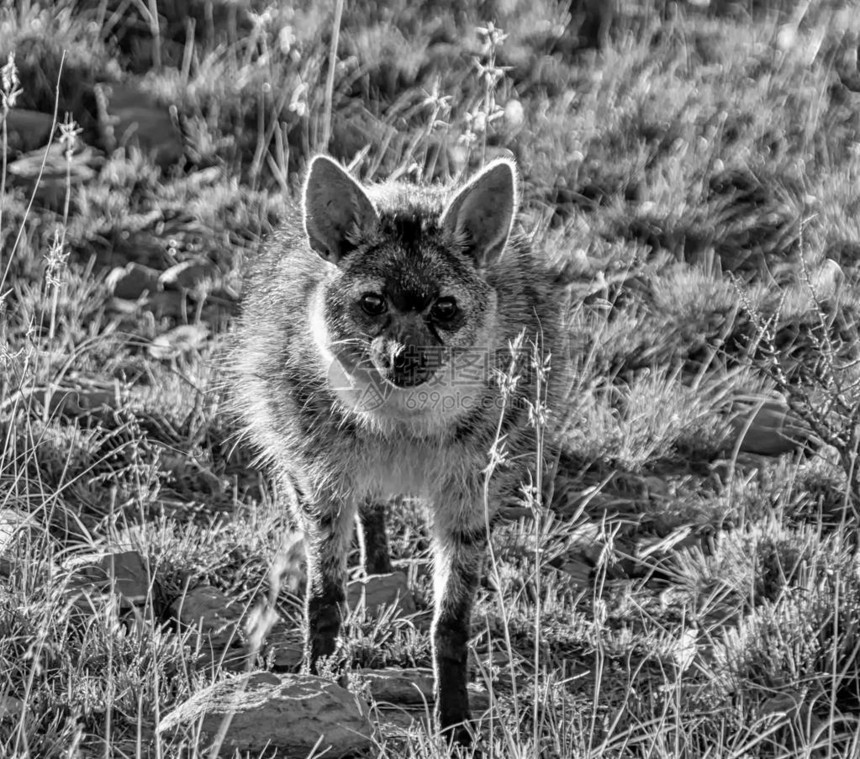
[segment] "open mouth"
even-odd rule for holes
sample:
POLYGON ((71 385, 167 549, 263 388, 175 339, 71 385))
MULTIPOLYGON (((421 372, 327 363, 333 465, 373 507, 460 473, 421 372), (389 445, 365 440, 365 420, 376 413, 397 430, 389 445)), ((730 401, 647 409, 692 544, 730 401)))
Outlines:
POLYGON ((432 378, 434 371, 423 367, 415 367, 384 369, 377 366, 377 371, 382 379, 391 385, 398 388, 416 388, 428 382, 432 378))
POLYGON ((399 388, 415 388, 427 383, 431 379, 442 363, 437 352, 431 352, 408 345, 384 352, 372 352, 372 359, 374 366, 381 377, 389 384, 399 388))
POLYGON ((356 382, 362 385, 373 385, 405 389, 416 388, 429 382, 438 369, 438 362, 429 361, 426 356, 403 351, 396 355, 380 361, 380 357, 364 355, 357 351, 343 350, 338 352, 336 362, 341 368, 340 372, 330 371, 330 381, 336 388, 343 384, 351 386, 356 382))
POLYGON ((368 350, 362 346, 350 345, 341 346, 329 371, 329 385, 333 390, 347 392, 353 400, 358 397, 362 404, 383 404, 400 390, 410 397, 410 392, 426 393, 430 387, 437 388, 442 380, 440 373, 448 363, 449 355, 445 349, 435 347, 431 349, 421 348, 411 345, 400 345, 388 343, 378 347, 373 346, 368 350))

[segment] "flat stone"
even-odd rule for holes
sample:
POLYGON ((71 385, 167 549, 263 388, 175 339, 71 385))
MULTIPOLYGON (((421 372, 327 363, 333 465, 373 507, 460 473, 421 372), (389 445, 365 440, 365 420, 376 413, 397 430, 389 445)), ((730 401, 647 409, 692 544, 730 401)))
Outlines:
POLYGON ((65 147, 59 143, 54 143, 46 147, 37 149, 26 153, 7 165, 8 180, 11 185, 22 187, 28 193, 35 192, 36 200, 45 207, 56 209, 62 208, 67 193, 81 185, 93 181, 97 174, 96 167, 102 163, 102 157, 92 148, 82 144, 68 155, 65 147))
POLYGON ((8 148, 10 152, 27 152, 44 146, 48 143, 53 123, 53 117, 49 114, 21 108, 13 108, 8 113, 6 120, 8 135, 8 148))
POLYGON ((127 603, 133 605, 143 605, 155 590, 154 583, 151 579, 144 559, 138 551, 131 551, 102 554, 89 554, 75 558, 66 565, 74 570, 69 586, 71 590, 91 591, 102 594, 112 592, 116 593, 127 603))
POLYGON ((230 720, 222 746, 230 751, 257 753, 275 751, 277 756, 305 759, 315 747, 317 756, 343 757, 365 750, 371 746, 371 726, 366 711, 349 691, 324 678, 308 675, 280 675, 258 672, 230 678, 216 683, 198 692, 166 716, 158 726, 158 733, 178 731, 184 729, 190 732, 199 730, 210 740, 217 734, 229 714, 230 720))
POLYGON ((130 81, 107 85, 100 85, 95 89, 101 135, 105 149, 109 152, 126 145, 135 145, 145 154, 149 155, 156 164, 164 168, 179 162, 185 152, 181 133, 171 117, 168 107, 159 104, 157 100, 137 83, 130 81))
POLYGON ((261 652, 263 659, 269 663, 272 670, 276 672, 296 672, 302 667, 304 656, 304 644, 302 630, 295 628, 290 628, 280 619, 269 633, 261 652))
POLYGON ((165 288, 191 289, 215 277, 217 271, 212 264, 196 261, 186 261, 174 265, 162 272, 159 278, 160 284, 165 288))
POLYGON ((152 268, 135 262, 131 262, 124 267, 118 267, 112 270, 105 281, 115 297, 135 301, 146 293, 155 293, 160 289, 159 282, 159 272, 152 268))
POLYGON ((581 556, 574 554, 567 554, 557 567, 561 571, 568 575, 568 576, 575 585, 582 588, 589 588, 593 585, 592 576, 594 572, 594 563, 588 560, 584 560, 581 556))
POLYGON ((5 554, 14 549, 16 541, 21 531, 25 530, 33 525, 33 520, 31 516, 22 512, 9 508, 0 509, 0 555, 5 554))
POLYGON ((46 408, 50 416, 80 417, 104 410, 117 408, 120 393, 117 382, 107 382, 101 379, 82 376, 71 376, 66 378, 63 386, 37 387, 29 387, 12 394, 0 404, 0 411, 7 411, 16 406, 21 407, 34 403, 46 408))
POLYGON ((0 721, 15 721, 19 720, 25 706, 23 701, 13 696, 3 695, 0 698, 0 721))
POLYGON ((209 334, 208 326, 202 324, 190 324, 178 326, 155 338, 147 349, 151 357, 158 359, 168 359, 175 358, 185 353, 195 350, 204 344, 209 334))
POLYGON ((10 577, 17 563, 33 551, 31 547, 38 538, 38 531, 35 520, 31 515, 10 508, 0 509, 0 577, 10 577))
POLYGON ((369 613, 373 615, 378 614, 382 607, 395 607, 398 614, 407 615, 416 613, 416 605, 405 574, 397 571, 389 574, 373 575, 363 579, 353 581, 348 584, 347 595, 348 606, 353 610, 362 606, 369 613))
POLYGON ((153 313, 159 318, 164 317, 177 317, 182 316, 184 307, 186 303, 181 292, 173 291, 171 292, 160 292, 152 294, 147 298, 143 305, 144 309, 153 313))
POLYGON ((398 707, 382 704, 377 707, 377 727, 384 736, 404 736, 417 728, 429 733, 433 728, 432 704, 427 708, 415 706, 398 707))
POLYGON ((378 702, 387 702, 396 705, 434 703, 434 674, 431 668, 411 668, 407 669, 391 668, 383 669, 360 669, 356 672, 362 681, 366 683, 373 699, 378 702))
POLYGON ((837 262, 832 259, 827 258, 814 270, 809 275, 809 280, 808 284, 813 290, 815 297, 818 301, 829 299, 835 297, 839 292, 845 281, 845 276, 841 268, 837 262))
POLYGON ((243 640, 238 632, 245 609, 213 586, 199 586, 189 590, 186 594, 176 599, 170 606, 171 613, 182 625, 198 631, 198 635, 203 638, 210 648, 217 651, 222 651, 232 646, 241 646, 243 640))
POLYGON ((46 390, 44 396, 37 399, 48 404, 50 415, 60 415, 72 417, 81 417, 96 411, 117 407, 117 392, 114 387, 94 386, 87 386, 52 389, 49 394, 46 390))
MULTIPOLYGON (((399 707, 422 707, 426 704, 431 705, 435 702, 434 690, 435 678, 432 668, 393 668, 378 669, 360 669, 355 672, 368 687, 374 701, 399 707)), ((489 695, 486 690, 473 683, 468 683, 467 688, 469 693, 470 709, 474 711, 482 711, 489 707, 489 695)))
POLYGON ((234 601, 215 587, 203 585, 191 589, 183 596, 175 600, 170 607, 171 614, 184 628, 191 629, 194 633, 190 642, 198 651, 197 665, 202 668, 211 667, 237 672, 246 669, 252 655, 258 655, 267 667, 277 672, 296 672, 301 668, 304 654, 304 643, 302 630, 289 624, 275 615, 271 628, 265 631, 265 637, 258 651, 252 649, 250 642, 257 634, 248 629, 248 624, 254 617, 244 605, 234 601))
POLYGON ((108 302, 108 307, 112 312, 127 316, 137 316, 143 311, 152 312, 157 318, 168 317, 182 317, 184 300, 182 292, 177 291, 160 291, 158 292, 151 292, 141 301, 117 297, 112 297, 108 302))
POLYGON ((736 411, 730 422, 732 433, 730 441, 731 445, 737 445, 740 438, 739 452, 770 456, 776 456, 803 448, 810 439, 811 433, 802 420, 792 412, 785 401, 779 397, 757 396, 741 397, 735 403, 736 411))
MULTIPOLYGON (((429 691, 425 693, 425 700, 413 700, 418 691, 414 688, 409 700, 398 701, 374 697, 378 718, 378 726, 384 734, 390 734, 393 727, 395 732, 414 729, 419 725, 427 730, 432 730, 432 715, 434 707, 432 672, 427 670, 430 674, 429 691)), ((487 690, 474 683, 467 684, 470 712, 473 719, 478 720, 485 715, 490 706, 491 700, 487 690)), ((369 683, 372 694, 375 688, 387 689, 388 684, 381 685, 379 678, 374 685, 374 680, 370 678, 369 683)), ((422 676, 421 682, 415 684, 423 691, 429 686, 422 676)), ((362 671, 362 678, 372 677, 372 671, 362 671)), ((415 670, 402 670, 406 673, 413 671, 417 673, 425 671, 417 669, 415 670)), ((397 676, 392 676, 391 680, 398 680, 397 676)), ((378 669, 377 673, 387 672, 378 669)))

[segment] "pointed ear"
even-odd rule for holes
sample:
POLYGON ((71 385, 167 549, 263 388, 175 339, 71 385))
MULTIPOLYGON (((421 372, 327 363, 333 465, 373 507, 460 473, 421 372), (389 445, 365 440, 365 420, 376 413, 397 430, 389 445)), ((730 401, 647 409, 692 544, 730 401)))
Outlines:
POLYGON ((336 264, 353 249, 362 232, 373 227, 378 219, 375 208, 359 183, 340 165, 328 157, 318 155, 311 161, 303 191, 303 212, 305 229, 311 246, 325 259, 336 264))
POLYGON ((473 258, 478 268, 483 268, 499 258, 509 238, 518 204, 517 174, 515 163, 506 159, 498 159, 491 163, 465 186, 449 203, 442 215, 441 226, 452 239, 463 245, 473 258))

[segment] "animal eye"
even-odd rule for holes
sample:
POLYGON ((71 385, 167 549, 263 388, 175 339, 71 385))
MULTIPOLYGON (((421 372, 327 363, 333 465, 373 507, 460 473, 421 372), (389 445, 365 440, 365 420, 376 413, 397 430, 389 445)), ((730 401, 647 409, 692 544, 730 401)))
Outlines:
POLYGON ((386 302, 383 296, 376 293, 365 293, 360 300, 360 306, 365 313, 372 316, 376 316, 380 315, 386 311, 386 302))
POLYGON ((448 297, 444 297, 438 299, 432 306, 430 314, 435 321, 446 322, 454 318, 458 312, 458 307, 454 298, 448 297))

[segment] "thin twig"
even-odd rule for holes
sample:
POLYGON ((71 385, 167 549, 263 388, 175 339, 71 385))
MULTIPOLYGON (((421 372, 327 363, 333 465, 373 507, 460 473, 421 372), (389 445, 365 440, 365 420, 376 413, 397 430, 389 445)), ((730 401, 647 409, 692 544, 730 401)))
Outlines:
POLYGON ((339 36, 343 10, 344 0, 336 0, 334 21, 333 26, 326 85, 323 124, 323 133, 322 148, 328 151, 331 135, 332 110, 333 102, 333 93, 339 36))

